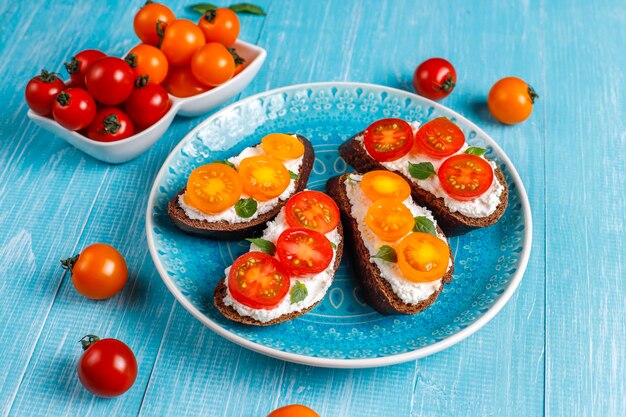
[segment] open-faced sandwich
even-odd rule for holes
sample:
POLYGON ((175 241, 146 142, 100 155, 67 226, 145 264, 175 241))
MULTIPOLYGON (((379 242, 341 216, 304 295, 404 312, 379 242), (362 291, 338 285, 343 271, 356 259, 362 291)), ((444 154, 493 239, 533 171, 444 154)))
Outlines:
POLYGON ((225 278, 215 287, 214 298, 215 305, 226 318, 245 324, 261 326, 276 324, 301 316, 317 305, 324 297, 332 283, 336 271, 339 266, 343 250, 343 231, 338 207, 330 197, 322 192, 306 190, 298 193, 291 197, 275 219, 268 222, 261 238, 251 239, 250 251, 237 258, 232 265, 225 270, 225 278))
POLYGON ((374 170, 363 175, 352 173, 331 178, 327 184, 327 192, 337 203, 341 212, 346 236, 353 252, 353 264, 357 281, 361 284, 367 302, 381 314, 415 314, 430 306, 442 291, 444 284, 451 282, 454 266, 451 251, 446 238, 430 211, 416 204, 410 196, 411 190, 409 184, 400 175, 384 170, 374 170))
POLYGON ((239 239, 250 236, 253 232, 261 230, 267 221, 273 219, 291 196, 305 188, 315 159, 313 148, 307 139, 299 135, 290 135, 277 133, 265 136, 260 144, 245 149, 238 155, 223 161, 217 161, 198 167, 191 173, 186 186, 168 203, 168 213, 174 224, 184 232, 220 239, 239 239))
POLYGON ((504 175, 495 163, 484 156, 485 149, 469 146, 461 129, 446 117, 439 117, 420 126, 415 122, 410 124, 400 119, 384 119, 376 122, 340 146, 339 151, 344 160, 360 172, 367 172, 378 169, 385 169, 399 174, 409 182, 412 194, 416 201, 431 210, 443 231, 450 236, 466 233, 474 229, 494 225, 503 214, 508 203, 508 190, 504 175))

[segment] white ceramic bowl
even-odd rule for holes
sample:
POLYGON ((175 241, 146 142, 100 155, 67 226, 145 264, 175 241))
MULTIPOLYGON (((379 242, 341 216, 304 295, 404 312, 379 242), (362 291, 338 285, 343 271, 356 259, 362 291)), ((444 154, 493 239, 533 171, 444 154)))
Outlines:
POLYGON ((27 116, 38 125, 63 139, 70 144, 96 159, 109 163, 116 164, 127 162, 147 151, 166 131, 177 114, 184 116, 192 117, 208 112, 236 95, 248 86, 260 69, 266 57, 266 51, 261 47, 238 40, 235 45, 238 54, 246 60, 247 65, 239 74, 220 86, 198 95, 186 98, 180 98, 169 95, 172 106, 163 118, 148 128, 128 138, 114 142, 100 142, 94 141, 76 132, 65 129, 52 119, 38 115, 29 110, 27 116))

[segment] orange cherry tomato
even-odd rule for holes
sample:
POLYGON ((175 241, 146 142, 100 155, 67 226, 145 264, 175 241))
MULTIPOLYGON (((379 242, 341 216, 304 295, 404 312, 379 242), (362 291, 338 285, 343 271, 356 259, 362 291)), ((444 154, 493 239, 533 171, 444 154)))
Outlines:
POLYGON ((133 69, 135 79, 141 76, 148 76, 150 81, 159 84, 163 82, 167 76, 169 67, 167 59, 161 50, 153 46, 145 44, 140 44, 131 49, 125 59, 133 69))
POLYGON ((415 224, 415 220, 411 212, 403 203, 401 199, 388 198, 384 198, 374 202, 368 209, 365 218, 366 223, 373 232, 380 238, 386 241, 391 242, 397 241, 409 233, 413 228, 415 224))
POLYGON ((514 124, 519 123, 527 119, 532 112, 533 105, 538 96, 534 89, 523 80, 516 77, 506 77, 496 82, 490 90, 487 101, 488 107, 492 115, 499 121, 506 124, 514 124))
POLYGON ((441 185, 445 192, 453 198, 461 201, 472 200, 483 194, 489 189, 493 182, 494 176, 493 169, 489 163, 484 159, 474 155, 466 154, 459 154, 451 157, 445 160, 440 167, 437 173, 441 185))
POLYGON ((261 146, 264 152, 268 155, 283 161, 296 159, 302 156, 305 150, 303 143, 294 136, 280 133, 265 135, 261 142, 261 146))
POLYGON ((207 43, 212 42, 218 42, 226 46, 230 46, 236 42, 240 29, 240 23, 238 17, 235 12, 227 8, 218 8, 216 9, 207 11, 198 21, 198 25, 204 34, 207 43))
POLYGON ((444 241, 433 235, 425 233, 413 232, 405 237, 396 248, 399 267, 403 277, 409 281, 418 282, 430 282, 441 278, 446 274, 448 266, 450 254, 449 248, 444 241))
POLYGON ((222 84, 232 78, 235 70, 235 62, 232 55, 225 46, 219 43, 208 43, 196 51, 191 60, 191 70, 195 78, 202 83, 208 86, 216 86, 222 84))
POLYGON ((303 405, 294 404, 279 408, 270 413, 267 417, 320 417, 315 411, 310 408, 303 405))
POLYGON ((372 201, 376 201, 383 198, 394 198, 404 200, 409 197, 411 190, 407 181, 398 174, 384 170, 375 170, 364 174, 360 183, 360 186, 365 195, 372 201))
POLYGON ((290 183, 290 176, 288 171, 281 161, 269 156, 260 155, 243 159, 239 166, 239 174, 243 184, 243 189, 245 193, 259 201, 266 201, 277 197, 283 193, 290 183))
POLYGON ((304 227, 325 234, 333 230, 337 227, 340 218, 339 209, 334 200, 330 196, 318 191, 306 190, 297 193, 290 198, 285 205, 285 215, 287 224, 291 227, 304 227))
POLYGON ((73 284, 77 291, 86 297, 98 300, 112 297, 118 293, 123 287, 127 281, 128 271, 126 263, 122 255, 113 247, 109 245, 101 243, 96 243, 87 247, 78 255, 61 261, 64 268, 70 270, 73 284))
POLYGON ((166 6, 158 3, 150 2, 143 6, 135 15, 133 24, 134 30, 138 37, 143 43, 155 46, 158 45, 160 38, 159 32, 163 31, 167 24, 175 20, 175 14, 166 6))
POLYGON ((412 151, 414 153, 424 153, 431 157, 439 159, 453 154, 459 151, 465 143, 465 136, 460 128, 446 117, 438 117, 422 125, 416 133, 414 145, 412 151))
POLYGON ((174 96, 183 98, 186 97, 190 97, 208 91, 211 87, 206 86, 198 81, 193 75, 190 68, 186 67, 181 68, 175 68, 171 70, 169 75, 164 82, 164 86, 167 91, 174 96))
POLYGON ((167 24, 165 29, 161 43, 160 48, 167 58, 170 65, 176 67, 186 66, 189 65, 193 56, 205 43, 204 35, 198 26, 189 20, 183 19, 177 19, 167 24))
POLYGON ((275 258, 262 252, 253 251, 245 253, 235 260, 229 272, 228 281, 228 287, 233 299, 253 309, 271 309, 278 305, 287 294, 290 287, 290 276, 283 265, 275 258))
POLYGON ((219 213, 231 207, 239 200, 242 193, 242 184, 238 174, 234 169, 224 164, 218 163, 212 163, 196 168, 191 174, 187 183, 186 193, 184 195, 185 202, 203 212, 210 214, 219 213))

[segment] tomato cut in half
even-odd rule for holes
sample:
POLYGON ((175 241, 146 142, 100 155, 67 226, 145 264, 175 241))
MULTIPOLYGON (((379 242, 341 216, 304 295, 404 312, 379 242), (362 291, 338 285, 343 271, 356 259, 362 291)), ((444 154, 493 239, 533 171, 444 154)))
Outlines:
POLYGON ((299 158, 304 154, 305 150, 303 143, 293 136, 279 133, 273 133, 275 134, 270 134, 264 137, 261 142, 261 146, 264 152, 268 155, 283 161, 291 160, 299 158))
POLYGON ((277 241, 276 252, 279 260, 285 266, 292 276, 303 276, 313 274, 317 274, 323 271, 329 266, 333 256, 333 250, 330 242, 323 234, 306 228, 301 227, 299 228, 289 228, 282 232, 277 241))
POLYGON ((397 241, 409 233, 413 228, 415 224, 414 218, 410 210, 404 205, 402 200, 391 198, 385 198, 375 201, 368 209, 365 218, 366 223, 373 232, 381 239, 390 242, 397 241))
POLYGON ((228 278, 228 288, 232 297, 241 304, 256 309, 271 309, 280 303, 289 291, 290 285, 290 276, 284 267, 278 260, 267 254, 255 251, 246 253, 237 258, 231 267, 228 278))
POLYGON ((283 193, 290 183, 290 174, 282 162, 273 157, 262 155, 244 158, 239 165, 239 174, 243 184, 243 189, 245 193, 259 201, 265 201, 270 200, 279 196, 283 193))
POLYGON ((446 274, 449 262, 450 254, 449 248, 443 240, 433 235, 425 233, 413 232, 405 237, 396 248, 399 267, 403 277, 407 280, 414 282, 430 282, 441 278, 446 274))
POLYGON ((406 122, 400 119, 391 118, 376 121, 365 130, 364 135, 364 145, 369 154, 378 161, 385 162, 397 160, 407 154, 411 149, 413 145, 413 133, 410 125, 406 122))
POLYGON ((404 200, 409 197, 411 190, 407 181, 398 174, 384 170, 375 170, 364 174, 360 183, 360 186, 365 195, 373 201, 383 198, 394 198, 404 200))
POLYGON ((306 190, 298 193, 291 197, 287 202, 285 206, 286 222, 291 227, 303 227, 325 234, 333 230, 337 227, 339 220, 339 208, 333 199, 324 193, 317 191, 306 190))
POLYGON ((232 168, 224 164, 218 163, 212 163, 196 168, 191 174, 187 183, 186 193, 184 195, 185 202, 204 213, 210 214, 219 213, 231 207, 240 199, 242 192, 242 185, 238 173, 232 168))
POLYGON ((413 149, 413 153, 423 153, 437 159, 452 155, 459 151, 465 143, 465 135, 457 125, 445 117, 439 117, 426 123, 418 129, 415 135, 415 143, 413 149))
POLYGON ((493 167, 484 159, 474 155, 466 154, 459 154, 451 157, 445 160, 440 167, 437 174, 440 182, 445 192, 453 198, 460 201, 473 200, 486 192, 492 184, 494 179, 493 167))

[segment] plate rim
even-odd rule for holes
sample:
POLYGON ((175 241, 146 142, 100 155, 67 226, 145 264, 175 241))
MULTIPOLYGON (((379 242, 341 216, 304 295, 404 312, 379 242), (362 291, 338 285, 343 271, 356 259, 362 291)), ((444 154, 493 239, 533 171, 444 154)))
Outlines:
POLYGON ((367 368, 387 366, 423 358, 451 347, 475 333, 497 315, 510 299, 518 287, 525 273, 531 253, 533 228, 530 204, 523 182, 511 160, 494 139, 474 123, 462 115, 446 106, 404 90, 372 83, 337 81, 296 84, 273 89, 246 97, 227 106, 214 113, 202 121, 184 136, 168 155, 154 179, 147 203, 145 229, 147 241, 152 260, 163 282, 179 303, 200 322, 223 338, 243 347, 261 354, 286 361, 306 365, 331 368, 367 368), (444 110, 466 123, 488 140, 505 164, 518 191, 525 225, 522 252, 515 272, 505 290, 488 310, 480 317, 465 328, 436 343, 407 352, 374 358, 351 359, 347 358, 323 358, 282 351, 256 343, 227 330, 200 312, 181 292, 167 273, 159 259, 154 238, 151 233, 153 229, 152 214, 157 192, 157 185, 165 173, 169 163, 184 145, 190 141, 198 131, 214 119, 236 107, 265 96, 279 94, 288 90, 326 87, 346 87, 374 89, 413 98, 417 97, 438 110, 444 110))

